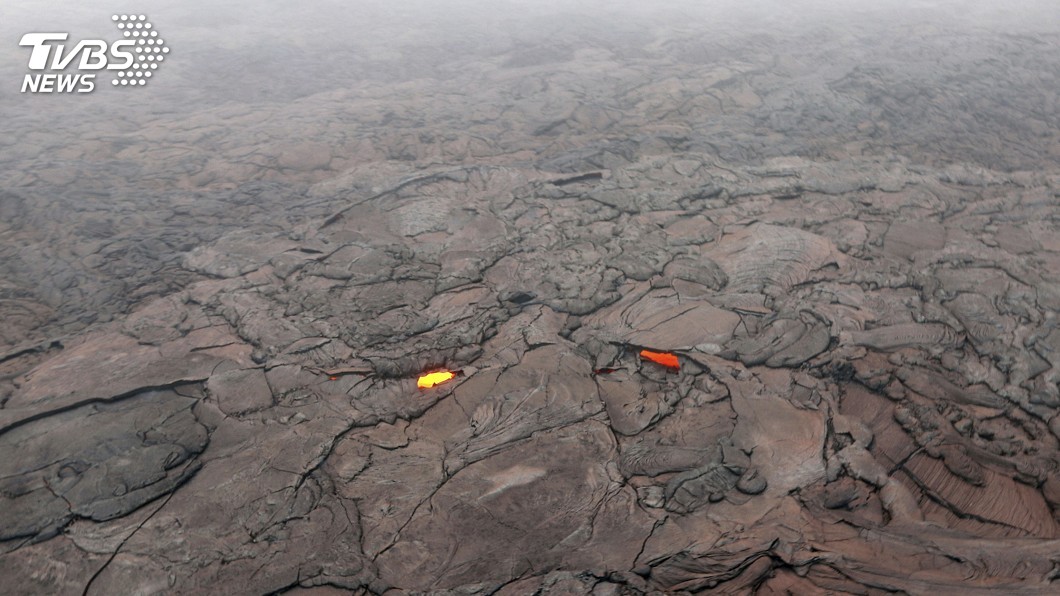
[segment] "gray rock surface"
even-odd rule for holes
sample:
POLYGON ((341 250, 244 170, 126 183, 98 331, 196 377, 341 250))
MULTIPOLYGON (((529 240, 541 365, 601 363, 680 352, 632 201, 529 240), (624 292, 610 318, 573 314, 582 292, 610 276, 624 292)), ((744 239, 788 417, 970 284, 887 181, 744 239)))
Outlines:
MULTIPOLYGON (((276 30, 312 31, 312 40, 286 54, 263 43, 233 50, 205 76, 173 64, 166 108, 108 107, 94 96, 75 114, 57 102, 32 113, 4 104, 11 128, 0 149, 0 585, 16 594, 215 593, 647 594, 652 593, 1055 593, 1060 524, 1060 141, 1057 102, 1060 38, 1049 6, 1020 17, 971 0, 935 2, 915 15, 817 5, 758 12, 626 8, 625 21, 577 7, 539 6, 504 23, 461 22, 467 8, 398 15, 367 7, 363 16, 385 24, 352 41, 349 62, 330 74, 315 66, 319 21, 294 13, 276 30), (256 96, 254 56, 290 71, 288 84, 256 96), (435 388, 417 389, 417 376, 443 368, 459 374, 435 388), (676 369, 647 360, 642 349, 676 355, 676 369)), ((204 32, 176 22, 192 58, 210 56, 204 32)))

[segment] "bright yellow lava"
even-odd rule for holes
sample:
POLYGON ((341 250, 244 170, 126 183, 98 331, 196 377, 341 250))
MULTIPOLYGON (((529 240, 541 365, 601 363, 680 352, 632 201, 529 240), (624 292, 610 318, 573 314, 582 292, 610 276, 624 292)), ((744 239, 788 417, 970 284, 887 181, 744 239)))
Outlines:
POLYGON ((448 381, 452 379, 456 376, 455 373, 448 371, 443 371, 439 372, 429 373, 419 377, 418 382, 418 387, 422 389, 430 388, 448 381))

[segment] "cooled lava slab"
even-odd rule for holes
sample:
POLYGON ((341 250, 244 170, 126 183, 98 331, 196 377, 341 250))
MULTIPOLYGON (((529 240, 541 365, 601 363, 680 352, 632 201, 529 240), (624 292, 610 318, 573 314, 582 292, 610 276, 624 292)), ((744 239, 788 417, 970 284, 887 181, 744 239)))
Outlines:
MULTIPOLYGON (((563 29, 553 45, 511 47, 499 57, 452 58, 453 81, 394 80, 265 105, 235 102, 182 119, 140 114, 144 127, 121 138, 132 147, 174 142, 168 153, 133 155, 112 139, 73 142, 70 158, 136 163, 139 188, 162 208, 98 200, 48 219, 32 194, 67 187, 42 167, 22 180, 6 174, 2 247, 5 268, 0 392, 0 579, 11 593, 398 593, 517 594, 778 593, 1056 593, 1060 549, 1060 187, 1058 110, 1026 107, 1057 103, 1057 33, 1007 37, 985 31, 936 45, 927 31, 910 38, 894 23, 875 42, 907 40, 923 71, 846 55, 844 38, 825 35, 814 45, 782 27, 771 42, 727 33, 707 44, 696 33, 605 31, 592 44, 563 29), (980 120, 944 119, 945 107, 967 101, 984 107, 980 120), (947 78, 929 68, 939 58, 990 75, 947 78), (1007 114, 1024 119, 1004 137, 991 127, 1007 114), (976 61, 981 44, 1003 47, 993 64, 976 61), (1021 73, 1052 72, 1052 83, 1022 84, 1021 73), (341 141, 326 135, 343 119, 353 122, 341 141), (1021 89, 1019 98, 1002 103, 1000 87, 1021 89), (202 202, 173 198, 179 185, 202 202), (305 130, 283 128, 299 114, 305 130)), ((84 180, 82 191, 116 183, 128 168, 84 180)))

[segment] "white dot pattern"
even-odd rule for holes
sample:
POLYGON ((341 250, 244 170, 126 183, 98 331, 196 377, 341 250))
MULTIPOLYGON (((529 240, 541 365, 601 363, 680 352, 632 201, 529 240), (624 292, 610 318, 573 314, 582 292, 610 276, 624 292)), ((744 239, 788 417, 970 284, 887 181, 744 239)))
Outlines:
POLYGON ((138 55, 131 65, 116 73, 116 78, 111 81, 113 86, 144 86, 152 75, 152 70, 158 69, 158 63, 164 60, 163 54, 168 54, 170 50, 147 19, 146 15, 115 14, 111 17, 125 38, 131 37, 136 44, 133 48, 138 55))

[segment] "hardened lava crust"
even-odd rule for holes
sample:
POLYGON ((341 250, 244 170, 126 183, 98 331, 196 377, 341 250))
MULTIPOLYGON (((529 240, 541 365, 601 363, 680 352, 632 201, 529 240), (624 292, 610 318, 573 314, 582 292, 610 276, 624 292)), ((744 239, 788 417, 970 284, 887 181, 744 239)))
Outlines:
POLYGON ((654 593, 1051 594, 1060 589, 1060 209, 1060 38, 1055 31, 1015 33, 869 19, 811 29, 773 23, 770 36, 734 29, 617 28, 573 17, 550 22, 549 37, 444 54, 409 42, 400 64, 435 58, 436 79, 411 71, 345 88, 274 100, 243 97, 183 114, 131 111, 132 127, 100 135, 70 133, 56 154, 46 134, 17 130, 4 142, 0 233, 0 590, 18 594, 255 593, 649 594, 654 593))

